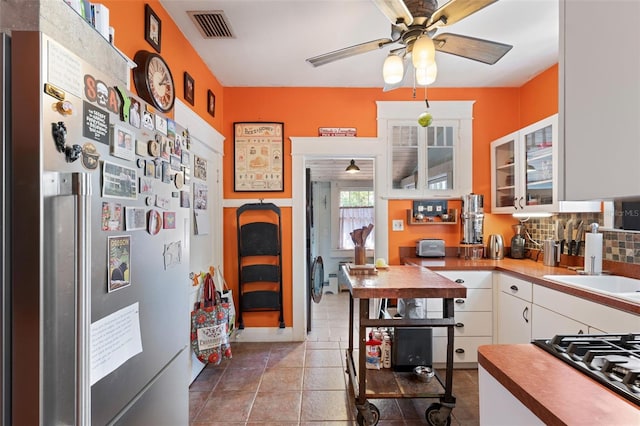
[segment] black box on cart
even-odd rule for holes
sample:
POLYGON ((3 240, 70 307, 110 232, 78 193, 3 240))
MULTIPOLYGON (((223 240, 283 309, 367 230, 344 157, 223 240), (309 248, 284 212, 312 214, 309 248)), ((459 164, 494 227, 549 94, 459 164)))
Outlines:
POLYGON ((412 371, 415 366, 432 366, 432 349, 433 343, 432 332, 432 328, 426 327, 395 327, 392 349, 392 368, 396 371, 412 371))

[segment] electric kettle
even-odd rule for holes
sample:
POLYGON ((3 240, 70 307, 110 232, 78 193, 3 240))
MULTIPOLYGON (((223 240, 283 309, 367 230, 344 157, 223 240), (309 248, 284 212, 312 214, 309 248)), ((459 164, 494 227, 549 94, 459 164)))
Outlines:
POLYGON ((489 236, 486 253, 487 258, 499 260, 504 258, 504 241, 502 235, 498 234, 493 234, 489 236))

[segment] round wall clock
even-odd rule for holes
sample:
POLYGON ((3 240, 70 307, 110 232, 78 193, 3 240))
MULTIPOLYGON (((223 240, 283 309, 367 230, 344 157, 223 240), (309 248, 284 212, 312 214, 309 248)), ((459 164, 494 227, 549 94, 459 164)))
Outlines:
POLYGON ((175 85, 172 75, 168 66, 161 56, 151 52, 141 50, 136 53, 134 59, 137 65, 133 70, 134 83, 139 96, 162 112, 169 112, 173 107, 175 99, 175 85))

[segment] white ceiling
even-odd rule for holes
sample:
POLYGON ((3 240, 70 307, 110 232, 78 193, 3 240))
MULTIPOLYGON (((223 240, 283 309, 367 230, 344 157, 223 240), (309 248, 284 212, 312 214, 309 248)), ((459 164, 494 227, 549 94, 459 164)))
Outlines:
MULTIPOLYGON (((372 40, 390 37, 391 24, 371 0, 161 0, 162 4, 222 85, 226 87, 382 87, 382 64, 390 49, 399 45, 393 45, 315 68, 304 59, 372 40), (189 17, 186 11, 223 11, 236 38, 229 39, 204 39, 189 17)), ((438 33, 450 32, 510 44, 514 46, 496 65, 488 65, 439 52, 435 56, 438 64, 438 77, 432 87, 518 87, 558 61, 559 6, 557 0, 500 0, 455 24, 439 30, 438 33)), ((440 0, 440 7, 447 2, 440 0)))

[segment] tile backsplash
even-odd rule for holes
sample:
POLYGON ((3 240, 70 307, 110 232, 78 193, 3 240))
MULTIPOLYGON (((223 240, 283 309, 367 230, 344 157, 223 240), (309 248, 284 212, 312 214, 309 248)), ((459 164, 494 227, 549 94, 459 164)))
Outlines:
MULTIPOLYGON (((554 237, 554 222, 559 219, 566 224, 569 219, 573 219, 575 224, 582 220, 585 225, 585 232, 589 232, 591 223, 597 222, 601 227, 603 223, 603 215, 599 213, 567 213, 563 214, 557 214, 549 218, 532 218, 524 222, 525 227, 534 243, 527 238, 526 248, 540 249, 542 242, 546 239, 554 237)), ((603 251, 603 256, 605 260, 635 264, 640 264, 640 233, 636 232, 627 232, 620 230, 614 231, 602 231, 604 244, 603 251)), ((584 256, 584 243, 580 250, 579 256, 584 256)), ((507 237, 510 241, 511 236, 507 237)))

